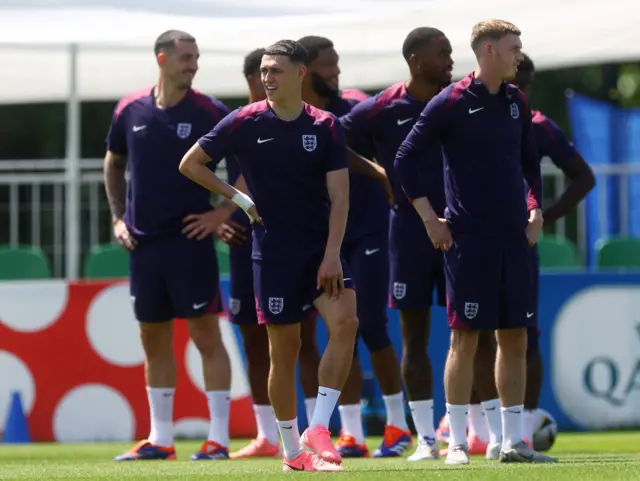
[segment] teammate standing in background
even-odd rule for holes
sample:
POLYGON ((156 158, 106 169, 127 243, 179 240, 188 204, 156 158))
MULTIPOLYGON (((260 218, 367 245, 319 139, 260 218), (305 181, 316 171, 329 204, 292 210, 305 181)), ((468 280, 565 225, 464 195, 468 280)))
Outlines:
MULTIPOLYGON (((382 185, 374 179, 355 173, 350 176, 350 210, 343 248, 343 254, 358 289, 357 301, 359 325, 359 334, 370 351, 373 364, 387 403, 388 423, 385 437, 390 438, 390 430, 397 429, 410 440, 406 424, 401 380, 398 361, 386 328, 387 317, 386 306, 388 275, 388 216, 389 204, 382 185)), ((305 102, 340 117, 346 115, 358 101, 342 99, 339 88, 339 57, 330 39, 317 36, 305 36, 298 41, 307 50, 309 57, 309 72, 303 81, 302 94, 305 102)), ((341 395, 339 409, 342 427, 341 437, 335 446, 342 457, 368 457, 369 453, 364 436, 361 400, 363 377, 356 346, 348 380, 341 395)), ((372 157, 367 139, 352 145, 355 151, 366 157, 372 157)))
MULTIPOLYGON (((244 348, 247 359, 247 368, 258 432, 257 438, 251 441, 249 445, 236 452, 230 454, 231 458, 280 456, 280 445, 275 414, 268 397, 269 359, 269 342, 266 327, 259 324, 255 304, 251 250, 251 240, 230 246, 230 261, 231 265, 229 306, 232 321, 239 326, 243 334, 244 348)), ((308 420, 312 417, 318 385, 319 354, 315 342, 315 313, 301 325, 300 379, 306 398, 305 402, 308 420)), ((267 99, 260 75, 260 65, 265 48, 260 48, 251 52, 245 59, 243 72, 249 88, 249 104, 267 99)), ((235 184, 240 175, 239 165, 235 159, 231 157, 226 159, 229 184, 235 184)), ((250 232, 249 219, 242 210, 238 209, 230 218, 250 232)))
POLYGON ((432 243, 445 251, 445 265, 449 324, 452 329, 451 344, 445 370, 445 389, 451 434, 446 464, 469 464, 466 439, 467 417, 473 382, 474 361, 479 330, 496 331, 498 350, 495 367, 497 388, 500 395, 503 432, 500 460, 504 462, 551 462, 556 460, 533 451, 524 441, 523 418, 526 371, 526 328, 531 325, 533 280, 530 252, 542 229, 540 164, 533 137, 530 110, 522 92, 504 81, 513 79, 522 60, 520 30, 513 24, 500 20, 487 20, 474 25, 470 44, 478 60, 478 67, 469 76, 438 94, 427 106, 398 152, 396 163, 403 185, 424 223, 432 243), (424 154, 441 142, 445 163, 446 219, 442 219, 429 202, 430 188, 420 176, 419 164, 434 168, 440 159, 424 154), (528 203, 524 196, 523 177, 531 188, 528 203))
POLYGON ((140 442, 130 451, 114 459, 118 461, 161 459, 175 459, 173 432, 173 406, 176 381, 176 367, 173 349, 173 318, 186 318, 191 338, 202 356, 205 388, 211 416, 211 424, 208 439, 191 460, 228 458, 230 393, 230 362, 220 334, 218 315, 222 308, 218 282, 219 276, 215 249, 211 232, 198 239, 204 232, 200 220, 211 211, 209 191, 183 178, 177 169, 182 157, 195 140, 213 128, 229 111, 221 102, 192 90, 191 85, 198 68, 199 51, 194 37, 185 32, 172 30, 159 35, 154 48, 160 73, 157 85, 126 96, 117 104, 108 134, 104 169, 106 191, 111 210, 115 237, 130 253, 130 294, 145 354, 145 376, 151 416, 151 431, 148 439, 140 442), (131 177, 128 191, 124 175, 128 163, 131 177))
POLYGON ((355 293, 352 280, 341 258, 341 249, 348 216, 349 182, 346 147, 341 126, 335 116, 302 102, 302 82, 307 71, 307 52, 298 42, 283 40, 267 48, 262 59, 261 73, 268 99, 236 110, 224 119, 185 154, 179 170, 203 186, 232 200, 261 222, 253 228, 254 283, 260 321, 267 324, 270 347, 269 397, 274 408, 284 448, 284 471, 342 471, 341 457, 332 444, 328 424, 349 372, 358 325, 355 293), (296 413, 296 363, 300 349, 300 324, 314 307, 320 313, 329 330, 329 341, 320 364, 318 397, 309 428, 300 437, 296 413), (236 155, 250 194, 261 213, 259 218, 251 199, 219 179, 205 164, 236 155))
MULTIPOLYGON (((391 274, 388 290, 392 307, 400 310, 403 344, 402 374, 419 440, 416 452, 407 459, 411 461, 436 459, 440 456, 435 434, 433 414, 433 376, 427 352, 430 328, 430 311, 435 290, 439 305, 445 305, 445 292, 442 253, 433 247, 415 210, 406 199, 393 165, 397 150, 429 100, 450 83, 453 64, 451 45, 444 33, 434 28, 422 27, 410 32, 404 42, 402 51, 410 72, 409 80, 399 83, 360 103, 341 121, 349 140, 370 139, 374 142, 376 158, 386 170, 392 185, 397 206, 390 214, 390 266, 391 274)), ((411 437, 406 425, 402 392, 396 394, 381 383, 389 420, 384 441, 374 456, 399 455, 409 447, 411 437)), ((432 181, 434 209, 442 215, 444 208, 444 195, 442 165, 440 149, 435 148, 432 153, 434 160, 430 171, 421 174, 432 181)), ((372 361, 375 370, 389 368, 390 361, 378 360, 372 352, 372 361)))

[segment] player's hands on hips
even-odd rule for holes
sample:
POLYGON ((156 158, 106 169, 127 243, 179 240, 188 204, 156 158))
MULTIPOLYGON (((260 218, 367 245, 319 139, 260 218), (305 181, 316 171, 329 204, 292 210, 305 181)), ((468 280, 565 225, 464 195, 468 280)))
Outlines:
POLYGON ((529 217, 529 221, 525 231, 528 242, 531 247, 536 244, 542 232, 544 222, 542 213, 541 209, 535 209, 530 212, 529 217))
POLYGON ((185 217, 182 222, 186 224, 182 231, 190 239, 196 238, 198 240, 202 240, 211 235, 217 232, 219 228, 223 223, 227 222, 230 214, 226 209, 215 209, 199 214, 192 214, 185 217))
POLYGON ((452 237, 448 222, 446 219, 434 217, 433 219, 424 222, 428 235, 436 249, 447 251, 450 249, 453 243, 452 237))
POLYGON ((113 222, 114 228, 114 235, 122 247, 123 247, 130 252, 136 247, 137 243, 136 239, 130 234, 123 220, 119 219, 113 222))
POLYGON ((331 299, 338 299, 344 288, 342 265, 340 258, 339 253, 325 253, 325 255, 318 271, 317 286, 318 289, 322 289, 331 299))
POLYGON ((247 238, 246 235, 246 231, 245 227, 231 220, 226 223, 221 224, 218 228, 215 234, 217 238, 218 238, 228 245, 239 245, 245 242, 247 238))

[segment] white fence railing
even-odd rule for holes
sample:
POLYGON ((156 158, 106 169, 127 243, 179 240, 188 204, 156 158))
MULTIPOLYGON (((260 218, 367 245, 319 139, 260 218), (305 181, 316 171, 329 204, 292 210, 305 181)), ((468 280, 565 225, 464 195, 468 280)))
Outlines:
MULTIPOLYGON (((63 159, 38 160, 0 161, 0 222, 9 228, 0 230, 0 243, 15 246, 23 244, 40 246, 47 254, 51 262, 54 276, 72 278, 80 276, 85 256, 93 245, 113 242, 109 210, 104 191, 102 167, 103 159, 83 159, 80 163, 77 208, 68 208, 66 191, 69 180, 66 173, 67 162, 63 159), (69 217, 74 219, 76 232, 69 243, 67 238, 69 217), (74 273, 69 272, 70 265, 75 269, 74 273), (69 256, 74 256, 73 262, 69 262, 69 256)), ((629 216, 628 194, 629 176, 640 173, 640 163, 620 166, 599 166, 594 169, 599 181, 609 176, 621 176, 620 199, 620 214, 622 220, 629 216)), ((564 218, 555 225, 555 233, 575 237, 579 251, 583 256, 586 251, 585 210, 582 204, 578 211, 576 226, 568 232, 568 224, 564 218)), ((543 175, 547 194, 545 202, 551 201, 550 196, 558 197, 565 187, 565 179, 561 172, 548 162, 543 162, 543 175), (551 195, 548 185, 553 185, 551 195)), ((603 207, 599 222, 604 232, 607 220, 606 208, 603 207)), ((220 172, 224 173, 224 163, 220 163, 220 172)), ((606 206, 606 198, 601 205, 606 206)))

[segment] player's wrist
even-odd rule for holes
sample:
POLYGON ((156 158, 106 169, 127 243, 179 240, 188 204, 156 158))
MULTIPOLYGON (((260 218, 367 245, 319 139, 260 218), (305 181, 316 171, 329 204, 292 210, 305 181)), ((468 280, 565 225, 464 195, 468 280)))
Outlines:
POLYGON ((250 208, 254 206, 254 203, 251 198, 247 195, 239 191, 237 191, 230 200, 236 205, 247 213, 250 208))
POLYGON ((529 211, 529 220, 532 221, 542 221, 543 219, 543 214, 542 209, 538 208, 534 208, 529 211))

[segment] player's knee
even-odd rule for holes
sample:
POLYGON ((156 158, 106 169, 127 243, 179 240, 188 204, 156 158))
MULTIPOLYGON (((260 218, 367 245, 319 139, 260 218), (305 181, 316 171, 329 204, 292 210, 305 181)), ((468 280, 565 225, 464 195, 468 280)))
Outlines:
POLYGON ((190 336, 194 344, 202 356, 206 357, 215 354, 217 351, 225 349, 224 345, 221 338, 218 316, 206 316, 192 321, 188 321, 190 336))
POLYGON ((524 328, 519 328, 515 329, 503 329, 496 331, 496 335, 499 349, 502 357, 509 359, 522 358, 526 357, 527 343, 527 330, 524 328))
POLYGON ((346 341, 353 343, 358 331, 358 319, 355 313, 341 312, 336 315, 329 324, 330 335, 332 339, 346 341))
MULTIPOLYGON (((386 348, 392 344, 386 326, 382 324, 377 324, 372 326, 361 323, 359 331, 364 343, 370 352, 372 353, 386 348)), ((354 354, 357 355, 355 351, 357 351, 354 348, 354 354)))
POLYGON ((474 358, 477 350, 479 332, 470 330, 452 329, 451 335, 450 356, 459 358, 468 359, 474 358))
POLYGON ((295 365, 301 350, 301 340, 300 331, 296 325, 287 325, 285 326, 269 326, 269 353, 272 366, 276 367, 291 364, 295 365))
POLYGON ((243 342, 248 364, 258 364, 269 363, 269 342, 265 326, 260 325, 252 325, 248 326, 242 326, 243 342))
POLYGON ((140 323, 140 336, 142 345, 147 359, 155 359, 168 358, 173 356, 173 322, 163 322, 161 323, 140 323))

